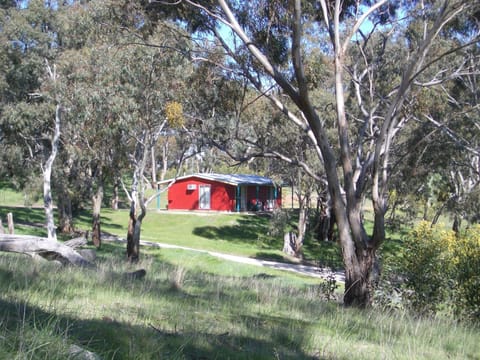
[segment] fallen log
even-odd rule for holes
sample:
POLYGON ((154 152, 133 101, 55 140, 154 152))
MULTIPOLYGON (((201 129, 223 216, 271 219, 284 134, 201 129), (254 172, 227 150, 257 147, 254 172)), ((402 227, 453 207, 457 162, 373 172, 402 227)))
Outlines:
POLYGON ((93 266, 91 262, 87 260, 76 251, 70 247, 56 241, 40 237, 25 235, 18 235, 0 234, 0 251, 8 252, 12 252, 24 254, 34 257, 35 256, 40 256, 48 260, 56 260, 60 262, 64 265, 93 266))
POLYGON ((75 249, 82 246, 87 245, 87 239, 85 236, 81 236, 64 242, 63 244, 73 249, 75 249))

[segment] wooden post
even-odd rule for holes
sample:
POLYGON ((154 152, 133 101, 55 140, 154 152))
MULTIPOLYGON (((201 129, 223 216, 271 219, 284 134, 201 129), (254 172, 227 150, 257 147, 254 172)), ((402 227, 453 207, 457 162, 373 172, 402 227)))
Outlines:
POLYGON ((8 228, 9 234, 13 235, 14 234, 14 230, 13 215, 12 213, 8 213, 7 216, 8 228))
POLYGON ((0 219, 0 234, 4 234, 5 233, 2 222, 1 217, 0 219))

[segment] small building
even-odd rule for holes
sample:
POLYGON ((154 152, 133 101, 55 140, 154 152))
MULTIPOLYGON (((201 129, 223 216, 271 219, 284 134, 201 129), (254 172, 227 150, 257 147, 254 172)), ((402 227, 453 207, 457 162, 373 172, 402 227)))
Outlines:
POLYGON ((169 184, 167 210, 207 210, 241 212, 242 211, 270 211, 281 206, 281 188, 270 179, 263 176, 234 174, 230 175, 222 174, 217 174, 204 173, 180 177, 173 179, 160 182, 157 184, 169 184))

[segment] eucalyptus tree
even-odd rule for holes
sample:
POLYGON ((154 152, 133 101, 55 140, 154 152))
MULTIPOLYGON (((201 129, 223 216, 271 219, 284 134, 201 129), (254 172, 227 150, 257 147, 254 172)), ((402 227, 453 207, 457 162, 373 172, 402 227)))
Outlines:
MULTIPOLYGON (((446 80, 461 75, 462 63, 446 61, 449 54, 462 50, 467 53, 478 40, 478 3, 467 1, 400 2, 378 1, 322 1, 317 2, 283 1, 228 2, 224 0, 199 2, 190 0, 170 3, 188 15, 192 30, 213 35, 224 50, 228 60, 222 64, 223 68, 232 68, 247 79, 259 92, 270 99, 311 143, 323 165, 336 222, 346 275, 344 301, 346 305, 365 306, 370 303, 372 289, 371 276, 377 250, 385 238, 385 214, 387 210, 388 190, 392 148, 398 135, 411 119, 408 109, 409 102, 420 89, 427 91, 436 87, 436 76, 442 75, 446 80), (316 49, 333 64, 332 81, 323 89, 334 98, 331 106, 319 108, 313 98, 305 60, 311 49, 316 49), (374 215, 373 234, 366 234, 363 217, 363 204, 367 195, 371 198, 374 215), (446 52, 436 51, 436 45, 443 41, 445 35, 453 37, 456 44, 446 52), (437 62, 443 65, 443 71, 437 74, 429 71, 437 62), (456 26, 464 20, 468 31, 460 32, 456 26), (324 121, 329 112, 334 114, 334 123, 324 121), (335 137, 331 139, 330 127, 335 129, 335 137), (283 100, 287 96, 293 105, 283 100), (272 85, 276 85, 276 91, 272 91, 272 85)), ((169 1, 157 2, 164 5, 169 1)))
MULTIPOLYGON (((120 131, 120 141, 126 151, 129 169, 132 175, 129 190, 127 184, 123 186, 130 203, 129 222, 127 237, 127 258, 133 262, 138 261, 140 253, 139 244, 142 222, 147 213, 146 204, 154 198, 146 199, 145 192, 147 187, 146 170, 151 156, 161 134, 167 129, 182 128, 184 120, 182 106, 187 87, 185 80, 191 71, 188 63, 182 54, 177 51, 179 40, 170 35, 178 31, 174 24, 160 21, 154 25, 155 32, 142 28, 146 22, 141 21, 138 29, 133 26, 125 27, 123 35, 110 54, 108 71, 113 78, 115 94, 111 99, 113 108, 118 110, 118 117, 115 121, 120 131)), ((127 26, 128 21, 138 22, 143 16, 140 8, 132 7, 127 16, 132 18, 121 26, 127 26)))
MULTIPOLYGON (((112 4, 101 1, 91 1, 87 3, 76 3, 62 7, 57 11, 61 29, 59 40, 64 49, 59 57, 59 64, 66 75, 62 87, 71 115, 69 127, 65 129, 63 152, 66 160, 65 165, 70 164, 71 182, 67 185, 82 202, 90 198, 92 206, 92 241, 96 247, 101 247, 100 214, 104 196, 104 187, 107 181, 112 181, 128 163, 126 159, 128 149, 122 141, 123 127, 121 120, 123 114, 129 111, 125 98, 119 95, 119 76, 121 64, 115 62, 115 54, 122 50, 116 46, 118 42, 118 34, 121 30, 116 21, 111 16, 112 4)), ((65 182, 65 178, 59 179, 58 184, 65 182)))
POLYGON ((56 230, 54 224, 52 190, 51 184, 53 164, 59 150, 60 130, 64 112, 61 94, 59 90, 59 74, 56 68, 55 59, 58 52, 55 37, 55 18, 53 9, 40 1, 30 1, 25 8, 17 4, 6 9, 0 27, 3 39, 2 52, 6 61, 3 68, 6 72, 2 88, 3 108, 1 114, 1 131, 4 162, 10 162, 10 174, 22 176, 31 172, 37 175, 40 169, 43 179, 43 192, 48 238, 56 240, 56 230), (12 164, 12 160, 19 163, 12 164))
POLYGON ((62 125, 62 135, 59 144, 59 156, 63 164, 56 167, 52 174, 59 212, 61 230, 69 231, 73 229, 72 207, 81 206, 85 199, 91 197, 94 205, 93 218, 93 240, 99 247, 99 215, 103 194, 103 183, 114 167, 120 164, 122 147, 115 145, 118 138, 115 118, 119 108, 114 105, 116 89, 112 86, 115 82, 108 69, 111 52, 107 51, 115 41, 116 25, 111 18, 110 8, 104 2, 92 1, 87 3, 76 1, 48 6, 42 1, 30 1, 9 10, 2 26, 2 35, 7 40, 4 44, 8 60, 6 77, 8 81, 2 89, 7 111, 3 112, 3 133, 7 135, 4 143, 8 150, 2 153, 11 167, 10 173, 27 182, 36 175, 35 164, 41 153, 38 149, 42 146, 50 147, 45 141, 49 131, 41 124, 46 115, 39 111, 48 106, 49 96, 55 93, 62 100, 64 121, 62 125), (56 81, 54 87, 43 81, 45 71, 45 59, 55 66, 56 81), (23 161, 23 166, 17 165, 23 161), (107 143, 106 138, 112 139, 107 143))
MULTIPOLYGON (((442 78, 435 80, 442 85, 434 96, 427 97, 423 93, 423 101, 414 103, 414 112, 417 125, 414 135, 421 150, 413 167, 418 173, 420 169, 423 176, 424 189, 431 191, 425 195, 428 199, 426 209, 430 205, 435 210, 430 219, 434 225, 444 210, 448 210, 454 218, 453 228, 458 232, 462 217, 471 221, 478 221, 476 207, 472 205, 476 202, 480 180, 480 147, 479 139, 480 135, 478 101, 480 94, 480 90, 477 85, 480 77, 480 57, 477 46, 470 54, 461 53, 450 55, 450 62, 455 55, 458 62, 463 62, 462 75, 449 82, 442 78)), ((445 43, 449 44, 446 38, 445 43)))
POLYGON ((447 167, 440 173, 446 181, 450 190, 444 205, 453 214, 454 220, 453 229, 458 232, 462 218, 475 222, 479 222, 478 209, 478 199, 480 184, 480 113, 479 109, 480 91, 479 85, 480 77, 480 54, 477 46, 472 57, 461 55, 465 64, 462 70, 465 76, 458 76, 450 86, 444 85, 441 98, 448 106, 445 110, 445 105, 436 107, 437 111, 431 111, 422 115, 425 121, 441 134, 444 146, 438 154, 442 154, 450 160, 447 167))

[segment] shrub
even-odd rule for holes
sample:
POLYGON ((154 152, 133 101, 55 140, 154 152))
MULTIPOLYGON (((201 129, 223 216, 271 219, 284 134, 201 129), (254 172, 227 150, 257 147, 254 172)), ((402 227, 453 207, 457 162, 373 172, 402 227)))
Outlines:
POLYGON ((406 290, 404 294, 410 306, 422 313, 432 313, 436 312, 441 304, 445 303, 448 297, 451 279, 451 255, 448 249, 451 238, 455 236, 446 231, 440 231, 436 228, 431 228, 429 223, 423 222, 412 230, 405 240, 400 264, 403 265, 404 274, 406 279, 406 290))
POLYGON ((468 229, 463 233, 459 235, 455 246, 453 250, 456 280, 456 284, 454 302, 455 309, 458 314, 462 315, 474 320, 480 320, 480 226, 476 225, 475 227, 468 229))
MULTIPOLYGON (((480 226, 476 226, 457 234, 452 231, 446 230, 439 226, 432 227, 426 222, 420 222, 407 236, 404 242, 404 246, 397 258, 398 262, 393 266, 396 279, 402 279, 399 289, 403 303, 417 312, 424 314, 432 314, 440 311, 453 313, 457 316, 466 318, 476 321, 480 320, 480 226)), ((391 275, 387 282, 392 279, 391 275)))
POLYGON ((290 218, 287 210, 276 208, 273 212, 268 227, 268 235, 275 238, 283 238, 284 233, 290 230, 289 225, 290 218))

